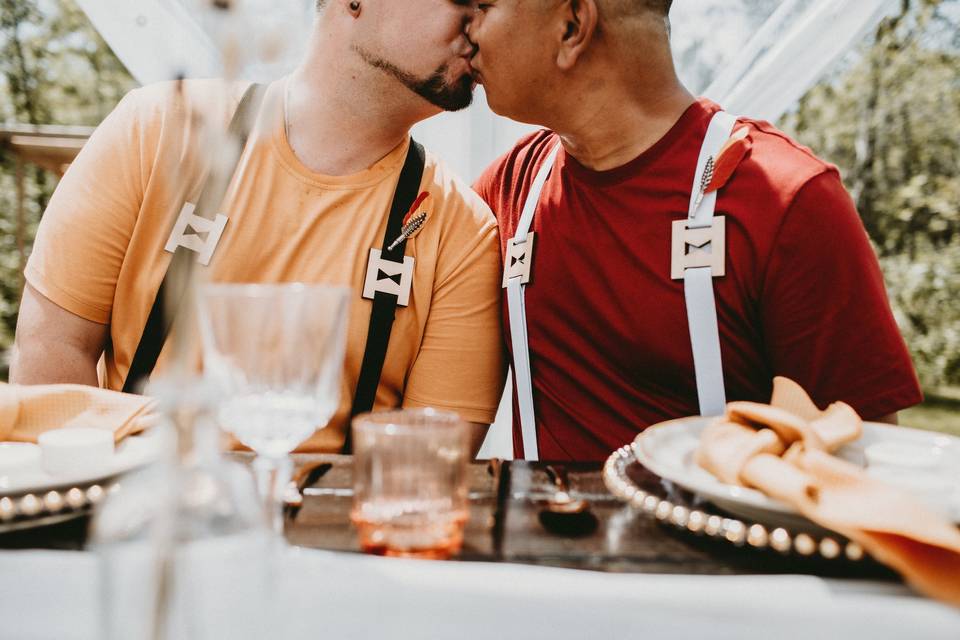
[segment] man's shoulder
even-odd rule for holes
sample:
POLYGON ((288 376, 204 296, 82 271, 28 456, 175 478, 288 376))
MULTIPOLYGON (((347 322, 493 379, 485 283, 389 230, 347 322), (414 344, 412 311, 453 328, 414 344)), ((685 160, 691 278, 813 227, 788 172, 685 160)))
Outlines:
POLYGON ((422 185, 423 189, 428 192, 434 201, 431 208, 446 220, 466 230, 468 228, 474 231, 495 226, 495 221, 490 208, 484 201, 447 163, 428 149, 426 151, 424 177, 422 185))
POLYGON ((473 260, 472 256, 486 256, 495 263, 499 265, 499 250, 496 221, 490 208, 445 162, 427 149, 421 190, 429 194, 422 207, 428 217, 421 233, 417 236, 421 251, 421 258, 434 263, 438 281, 445 281, 447 277, 459 271, 473 260))
POLYGON ((474 184, 474 188, 484 201, 494 208, 498 216, 513 208, 520 202, 538 170, 557 141, 557 135, 550 130, 540 129, 521 138, 506 152, 499 157, 488 166, 474 184))
POLYGON ((249 84, 245 82, 235 82, 216 79, 185 79, 152 83, 130 91, 123 101, 123 108, 131 110, 142 123, 170 121, 180 121, 184 124, 198 117, 225 118, 232 113, 249 84))
POLYGON ((555 133, 546 129, 540 129, 522 137, 506 152, 489 165, 482 176, 490 176, 497 175, 503 178, 517 178, 517 173, 536 169, 549 152, 557 138, 555 133))
POLYGON ((811 149, 801 144, 769 122, 740 117, 739 123, 749 126, 751 147, 739 171, 749 178, 758 195, 766 195, 775 200, 786 209, 804 186, 816 178, 825 174, 834 174, 839 180, 839 172, 836 166, 816 156, 811 149))

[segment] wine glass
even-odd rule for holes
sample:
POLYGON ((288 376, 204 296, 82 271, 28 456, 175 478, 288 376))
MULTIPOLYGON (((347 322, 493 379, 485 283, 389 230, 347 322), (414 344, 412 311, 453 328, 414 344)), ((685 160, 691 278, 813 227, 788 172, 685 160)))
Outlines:
POLYGON ((339 405, 348 316, 349 289, 344 286, 293 284, 208 284, 201 287, 199 303, 205 374, 220 394, 218 416, 220 426, 257 453, 254 468, 273 530, 282 536, 283 524, 280 497, 291 473, 290 453, 317 430, 326 426, 339 405))

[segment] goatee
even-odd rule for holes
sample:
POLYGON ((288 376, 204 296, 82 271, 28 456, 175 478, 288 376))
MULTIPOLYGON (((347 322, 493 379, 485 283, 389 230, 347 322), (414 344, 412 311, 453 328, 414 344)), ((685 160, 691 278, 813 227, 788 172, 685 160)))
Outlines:
POLYGON ((355 45, 354 49, 366 63, 389 74, 397 79, 406 87, 432 104, 446 111, 457 111, 467 108, 472 103, 473 95, 473 77, 467 73, 453 82, 448 81, 447 76, 449 69, 449 64, 445 63, 425 79, 418 78, 412 74, 399 68, 394 64, 355 45))

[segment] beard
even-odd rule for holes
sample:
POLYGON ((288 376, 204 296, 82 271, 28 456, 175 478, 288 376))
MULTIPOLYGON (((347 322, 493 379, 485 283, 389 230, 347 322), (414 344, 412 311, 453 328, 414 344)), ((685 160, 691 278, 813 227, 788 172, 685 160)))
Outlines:
POLYGON ((403 70, 394 64, 359 47, 353 48, 367 64, 384 72, 398 80, 406 87, 432 104, 446 111, 459 111, 471 105, 473 97, 473 77, 467 73, 452 82, 447 79, 450 64, 445 63, 426 78, 418 78, 413 74, 403 70))

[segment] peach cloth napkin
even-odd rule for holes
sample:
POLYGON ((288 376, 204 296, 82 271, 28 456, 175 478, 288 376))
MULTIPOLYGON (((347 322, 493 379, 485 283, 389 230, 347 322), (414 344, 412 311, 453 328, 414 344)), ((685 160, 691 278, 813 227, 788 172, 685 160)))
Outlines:
POLYGON ((912 496, 873 478, 859 467, 830 454, 861 436, 862 422, 852 407, 836 402, 821 412, 799 385, 787 378, 775 378, 771 405, 743 402, 728 403, 726 414, 705 428, 696 457, 698 464, 725 482, 753 488, 791 505, 809 519, 862 545, 873 557, 900 572, 911 585, 928 595, 960 607, 960 530, 945 517, 928 509, 912 496))
POLYGON ((89 386, 64 384, 31 386, 0 383, 0 441, 35 442, 40 434, 53 429, 77 427, 97 428, 113 431, 116 443, 130 435, 142 432, 154 422, 155 417, 152 411, 155 402, 149 398, 89 386))

